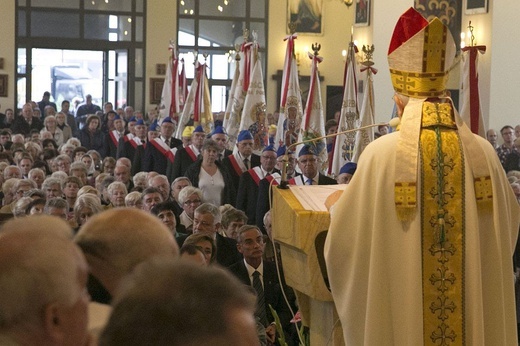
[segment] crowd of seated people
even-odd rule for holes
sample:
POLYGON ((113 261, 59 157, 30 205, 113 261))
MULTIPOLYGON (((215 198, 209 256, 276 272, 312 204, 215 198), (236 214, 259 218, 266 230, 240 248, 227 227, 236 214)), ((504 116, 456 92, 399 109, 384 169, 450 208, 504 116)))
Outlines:
MULTIPOLYGON (((176 121, 170 117, 157 124, 154 116, 146 116, 130 107, 114 110, 109 102, 102 109, 89 102, 80 110, 88 112, 75 117, 69 113, 69 103, 64 101, 59 113, 54 104, 46 104, 42 111, 35 103, 26 103, 18 115, 11 111, 0 117, 0 168, 1 198, 0 221, 5 222, 6 234, 16 233, 16 227, 39 214, 49 214, 56 218, 42 218, 41 222, 67 228, 68 236, 49 233, 49 237, 64 239, 64 247, 83 250, 77 257, 77 265, 83 266, 86 260, 90 269, 89 280, 84 281, 94 301, 103 304, 115 303, 115 312, 125 314, 124 307, 133 291, 127 287, 121 297, 117 296, 118 288, 133 269, 154 256, 165 257, 166 263, 148 264, 152 270, 168 272, 181 270, 167 261, 180 256, 188 267, 226 267, 229 273, 221 274, 216 271, 200 271, 214 277, 234 275, 238 280, 229 283, 238 286, 240 282, 248 286, 257 297, 253 323, 259 344, 273 344, 279 336, 269 305, 276 309, 284 335, 289 345, 298 343, 294 323, 290 322, 297 309, 294 296, 283 280, 279 281, 272 266, 275 249, 270 242, 269 194, 272 186, 280 183, 283 158, 287 158, 289 183, 299 185, 348 184, 356 169, 356 163, 345 164, 336 180, 321 174, 318 155, 312 146, 305 146, 297 152, 286 152, 285 147, 268 146, 257 154, 253 152, 253 136, 246 130, 240 132, 237 139, 237 149, 234 153, 226 147, 227 137, 225 130, 217 122, 211 133, 205 133, 201 126, 186 127, 181 139, 175 138, 176 121), (282 289, 290 299, 287 305, 282 289)), ((488 131, 488 139, 495 148, 520 202, 520 133, 509 125, 500 130, 505 144, 498 147, 496 131, 488 131)), ((110 334, 122 327, 113 317, 100 340, 108 345, 116 337, 110 334)), ((0 263, 0 291, 4 292, 4 269, 0 263)), ((18 340, 18 333, 4 335, 0 328, 0 338, 18 340)), ((242 308, 248 314, 251 310, 244 292, 242 308)), ((92 342, 90 338, 81 335, 80 341, 92 342)), ((22 233, 8 237, 26 237, 22 233)), ((132 280, 141 280, 145 277, 136 276, 132 280)), ((92 307, 93 311, 103 311, 98 307, 92 307)), ((0 250, 3 235, 0 230, 0 250)), ((4 320, 0 311, 0 326, 4 320)), ((156 294, 163 294, 158 287, 156 294)))

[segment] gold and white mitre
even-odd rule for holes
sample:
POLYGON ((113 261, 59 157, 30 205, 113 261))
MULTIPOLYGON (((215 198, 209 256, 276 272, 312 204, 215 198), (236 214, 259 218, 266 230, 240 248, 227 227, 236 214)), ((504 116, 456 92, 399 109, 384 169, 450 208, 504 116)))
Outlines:
MULTIPOLYGON (((454 40, 448 28, 436 17, 429 21, 424 18, 416 9, 410 7, 399 19, 394 29, 388 52, 388 60, 392 84, 396 92, 410 98, 404 110, 401 121, 400 136, 397 146, 396 167, 395 200, 397 212, 401 220, 408 220, 412 218, 417 205, 417 171, 423 104, 429 98, 435 98, 437 102, 447 102, 452 104, 451 99, 445 95, 449 72, 455 60, 456 48, 454 40)), ((477 196, 481 196, 485 199, 491 199, 489 175, 489 169, 484 161, 478 159, 482 149, 458 114, 456 110, 452 105, 452 112, 465 152, 468 157, 475 181, 477 196)))

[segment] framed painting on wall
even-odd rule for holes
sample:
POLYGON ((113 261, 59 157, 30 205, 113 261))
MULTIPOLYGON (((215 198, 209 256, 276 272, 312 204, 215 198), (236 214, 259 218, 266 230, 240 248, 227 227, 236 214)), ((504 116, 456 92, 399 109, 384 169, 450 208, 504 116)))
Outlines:
POLYGON ((465 14, 471 15, 472 14, 478 14, 487 13, 488 11, 488 0, 465 0, 465 14))
POLYGON ((0 97, 8 97, 8 76, 7 74, 4 74, 0 75, 0 97))
POLYGON ((162 91, 165 80, 164 78, 150 78, 150 103, 153 104, 159 104, 161 101, 162 91))
POLYGON ((296 26, 296 32, 302 34, 308 34, 321 35, 323 34, 322 27, 322 8, 323 0, 287 0, 288 6, 288 24, 293 22, 296 26))
POLYGON ((355 9, 355 20, 354 25, 357 26, 368 26, 369 24, 370 12, 370 0, 356 0, 355 9))

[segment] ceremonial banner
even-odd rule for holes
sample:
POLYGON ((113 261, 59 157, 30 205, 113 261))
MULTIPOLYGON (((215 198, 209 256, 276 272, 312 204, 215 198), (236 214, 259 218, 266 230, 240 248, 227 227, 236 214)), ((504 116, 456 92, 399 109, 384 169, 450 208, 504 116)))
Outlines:
POLYGON ((233 99, 235 94, 239 79, 240 75, 240 53, 238 52, 235 57, 235 61, 236 65, 234 75, 232 81, 231 87, 229 93, 228 101, 227 102, 226 109, 223 121, 223 128, 227 128, 231 115, 233 103, 233 99))
POLYGON ((248 130, 251 132, 254 141, 253 148, 253 152, 260 155, 262 151, 268 144, 268 125, 266 113, 265 91, 264 89, 262 69, 260 60, 257 60, 255 64, 244 103, 239 130, 248 130))
POLYGON ((478 77, 478 54, 484 54, 486 50, 486 46, 467 46, 462 49, 462 59, 463 63, 462 72, 462 76, 460 114, 464 121, 474 134, 476 134, 486 138, 486 134, 480 101, 478 77))
MULTIPOLYGON (((372 125, 375 123, 374 116, 375 118, 375 108, 373 84, 373 75, 377 73, 376 69, 372 67, 373 63, 369 60, 362 63, 364 65, 361 69, 361 73, 366 73, 365 84, 365 91, 363 95, 363 100, 360 112, 360 127, 372 125)), ((352 161, 357 163, 362 152, 370 142, 374 140, 374 129, 371 128, 356 131, 356 137, 352 161)), ((366 47, 363 45, 363 51, 366 52, 366 47)), ((371 50, 370 55, 373 51, 373 45, 371 50)))
POLYGON ((303 110, 298 75, 298 70, 294 50, 295 44, 294 40, 298 37, 295 33, 284 39, 287 43, 286 53, 282 78, 281 95, 278 125, 274 143, 275 148, 284 145, 288 146, 297 142, 303 115, 303 110))
MULTIPOLYGON (((320 137, 325 135, 324 116, 318 67, 318 64, 322 62, 323 58, 317 55, 317 50, 319 50, 319 45, 316 47, 312 47, 317 49, 315 55, 309 53, 309 57, 312 61, 309 92, 302 123, 298 139, 298 142, 315 138, 320 137)), ((319 156, 322 166, 319 171, 325 171, 328 164, 327 157, 326 142, 324 138, 308 145, 315 146, 315 153, 319 156)), ((303 145, 299 145, 297 151, 299 152, 303 145)))
POLYGON ((166 117, 170 117, 177 121, 181 110, 180 108, 179 89, 179 64, 178 55, 173 41, 170 41, 169 45, 169 49, 172 53, 167 65, 166 76, 161 96, 161 103, 159 109, 159 122, 166 117))
POLYGON ((196 62, 195 68, 196 72, 180 119, 175 134, 175 138, 182 139, 182 133, 186 126, 196 126, 201 125, 206 133, 211 132, 213 124, 213 117, 211 111, 211 102, 206 72, 207 65, 196 62))
MULTIPOLYGON (((344 78, 344 92, 343 99, 338 127, 338 132, 354 129, 359 127, 359 114, 357 102, 357 70, 355 56, 356 52, 356 48, 353 42, 350 42, 347 57, 344 78)), ((341 167, 352 159, 356 135, 355 131, 350 133, 337 135, 334 144, 332 161, 329 166, 329 175, 337 176, 341 167)))
POLYGON ((241 47, 240 56, 240 67, 239 76, 233 96, 230 115, 225 128, 229 137, 228 142, 228 147, 231 151, 234 149, 239 131, 241 121, 241 117, 245 99, 249 85, 250 79, 251 61, 252 57, 251 53, 253 44, 250 42, 244 42, 241 47))
POLYGON ((181 71, 179 75, 179 91, 180 109, 181 113, 183 111, 186 100, 188 93, 188 85, 185 70, 185 63, 184 59, 180 59, 181 65, 181 71))

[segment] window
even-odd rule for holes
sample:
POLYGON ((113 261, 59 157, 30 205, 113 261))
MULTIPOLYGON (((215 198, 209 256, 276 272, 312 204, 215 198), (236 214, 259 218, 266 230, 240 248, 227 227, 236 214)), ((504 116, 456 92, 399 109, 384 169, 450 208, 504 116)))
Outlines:
POLYGON ((267 33, 267 20, 265 15, 268 10, 268 0, 178 0, 178 30, 177 43, 179 47, 179 57, 184 59, 186 66, 186 75, 188 79, 192 79, 194 75, 193 64, 196 54, 198 61, 202 62, 206 59, 209 68, 208 73, 212 103, 212 112, 218 112, 225 111, 226 104, 231 83, 235 69, 234 52, 244 41, 243 34, 244 29, 257 32, 257 39, 260 46, 259 52, 264 65, 262 70, 266 71, 267 33))
POLYGON ((16 39, 18 68, 16 76, 17 84, 16 91, 18 108, 28 100, 39 101, 44 91, 51 91, 51 100, 59 103, 63 98, 81 103, 88 92, 100 106, 108 101, 119 107, 131 105, 138 110, 143 110, 144 102, 145 37, 146 15, 146 0, 17 0, 17 24, 16 39), (72 81, 79 72, 82 76, 82 83, 72 81))

